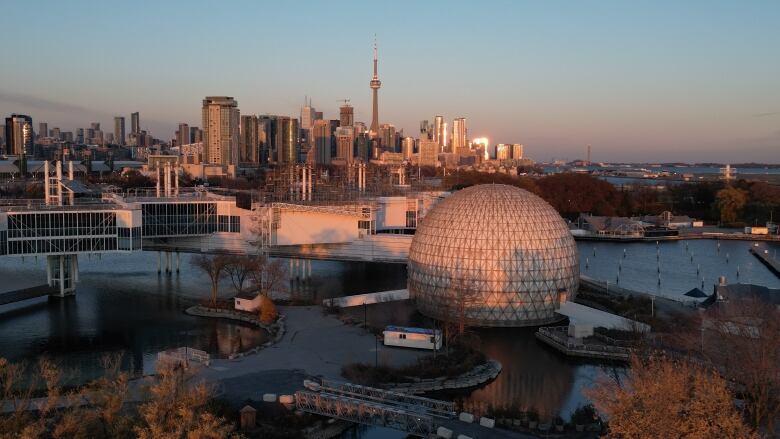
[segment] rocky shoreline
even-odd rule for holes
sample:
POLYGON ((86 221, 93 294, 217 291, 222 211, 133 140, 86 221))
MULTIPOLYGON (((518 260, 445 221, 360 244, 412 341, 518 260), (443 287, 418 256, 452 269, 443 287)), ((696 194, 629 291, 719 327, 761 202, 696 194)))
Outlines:
POLYGON ((446 377, 428 378, 430 379, 413 378, 413 382, 403 383, 392 383, 386 386, 388 388, 394 391, 410 394, 419 394, 436 391, 444 390, 461 389, 479 386, 495 379, 502 370, 502 366, 500 362, 491 359, 475 368, 456 377, 450 378, 446 377))

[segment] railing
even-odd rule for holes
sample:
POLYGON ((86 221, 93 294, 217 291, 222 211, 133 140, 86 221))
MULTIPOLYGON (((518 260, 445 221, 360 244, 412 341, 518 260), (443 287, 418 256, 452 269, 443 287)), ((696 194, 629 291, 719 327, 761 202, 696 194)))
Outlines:
POLYGON ((416 412, 422 412, 427 415, 441 417, 452 418, 455 414, 455 403, 422 397, 391 391, 349 383, 323 379, 321 387, 326 393, 330 393, 375 401, 384 404, 397 406, 400 408, 416 412))
POLYGON ((206 352, 201 350, 188 347, 181 347, 164 351, 158 353, 157 357, 158 361, 168 361, 186 366, 192 361, 208 365, 210 361, 210 355, 206 352))
POLYGON ((295 393, 296 409, 311 413, 363 424, 378 426, 400 430, 416 436, 427 437, 436 431, 436 425, 431 416, 421 414, 400 409, 376 402, 335 394, 320 392, 299 391, 295 393))
POLYGON ((69 211, 80 210, 84 211, 95 210, 117 210, 125 208, 110 200, 100 199, 96 199, 87 201, 81 200, 73 205, 48 205, 42 200, 38 199, 24 204, 0 204, 0 211, 11 213, 31 212, 40 211, 69 211))
POLYGON ((575 341, 576 339, 568 336, 568 327, 564 326, 556 327, 540 327, 538 331, 541 335, 546 337, 561 345, 569 350, 576 351, 585 351, 590 353, 594 352, 603 353, 623 355, 627 356, 631 354, 632 350, 630 348, 604 345, 579 343, 575 341))

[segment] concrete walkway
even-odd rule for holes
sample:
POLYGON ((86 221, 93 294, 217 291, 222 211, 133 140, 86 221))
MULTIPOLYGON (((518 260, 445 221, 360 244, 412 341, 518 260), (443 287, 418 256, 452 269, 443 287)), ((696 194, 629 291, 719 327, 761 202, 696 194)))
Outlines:
POLYGON ((229 400, 239 402, 247 398, 260 399, 263 393, 289 393, 301 389, 303 379, 310 376, 341 380, 341 366, 353 362, 374 363, 377 356, 380 364, 392 366, 401 366, 413 363, 418 357, 426 355, 428 351, 423 351, 383 346, 380 339, 377 344, 373 335, 358 327, 345 325, 334 316, 323 315, 321 306, 304 307, 279 307, 279 311, 286 316, 286 333, 278 343, 255 354, 234 360, 217 359, 212 361, 209 367, 201 370, 197 375, 218 386, 219 394, 229 400))

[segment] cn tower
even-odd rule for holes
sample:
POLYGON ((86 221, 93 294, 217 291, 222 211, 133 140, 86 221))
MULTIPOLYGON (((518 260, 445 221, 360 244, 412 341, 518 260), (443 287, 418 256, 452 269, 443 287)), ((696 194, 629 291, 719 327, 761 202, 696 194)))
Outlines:
POLYGON ((376 38, 374 44, 373 72, 373 76, 370 82, 370 88, 372 89, 373 97, 373 105, 372 122, 370 128, 370 135, 373 137, 378 135, 379 131, 378 106, 378 90, 381 86, 381 82, 378 77, 378 60, 376 38))

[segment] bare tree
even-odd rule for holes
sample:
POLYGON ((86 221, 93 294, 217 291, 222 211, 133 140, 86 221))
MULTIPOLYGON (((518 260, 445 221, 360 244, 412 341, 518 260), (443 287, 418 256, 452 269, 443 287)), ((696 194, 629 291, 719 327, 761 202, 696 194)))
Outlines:
POLYGON ((282 290, 284 286, 284 282, 287 277, 287 271, 282 261, 275 259, 271 259, 263 255, 252 256, 250 262, 250 268, 248 272, 249 280, 255 290, 261 295, 268 296, 273 292, 282 290))
POLYGON ((775 433, 775 421, 780 414, 780 313, 775 305, 766 303, 756 297, 743 297, 721 302, 703 315, 700 349, 705 359, 713 363, 726 378, 744 387, 745 413, 754 428, 764 424, 771 435, 775 433))
POLYGON ((230 260, 229 256, 221 255, 213 255, 199 254, 192 259, 191 264, 205 272, 209 276, 211 283, 211 302, 210 300, 211 306, 217 307, 217 302, 219 290, 219 283, 227 274, 226 268, 228 267, 230 260))
POLYGON ((443 303, 440 304, 443 314, 442 324, 444 331, 444 339, 447 344, 448 351, 451 342, 456 338, 464 334, 467 327, 472 324, 472 320, 470 316, 470 309, 474 304, 478 302, 479 292, 474 289, 473 284, 461 278, 456 278, 451 281, 449 290, 443 298, 443 303))
POLYGON ((732 396, 728 390, 725 381, 715 372, 686 361, 674 361, 662 356, 653 355, 643 359, 637 356, 632 357, 630 370, 622 384, 602 376, 595 386, 586 391, 598 409, 609 417, 609 437, 645 439, 656 438, 758 438, 744 422, 737 410, 732 396))
POLYGON ((233 255, 231 256, 226 256, 228 262, 225 268, 226 275, 230 280, 235 290, 239 293, 244 292, 250 279, 250 273, 256 267, 253 260, 254 256, 244 255, 233 255))

